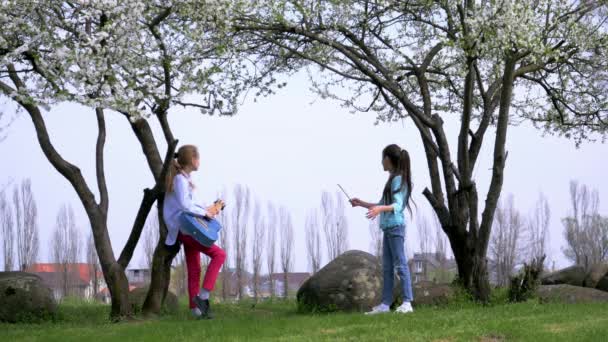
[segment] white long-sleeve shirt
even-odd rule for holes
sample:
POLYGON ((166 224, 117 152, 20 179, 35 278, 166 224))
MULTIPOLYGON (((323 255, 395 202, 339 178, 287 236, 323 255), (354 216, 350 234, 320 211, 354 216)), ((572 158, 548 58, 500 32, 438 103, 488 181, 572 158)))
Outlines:
POLYGON ((207 214, 204 206, 198 202, 190 182, 189 176, 180 173, 175 176, 173 182, 173 191, 166 193, 164 202, 163 215, 168 231, 165 244, 170 246, 175 244, 179 230, 180 225, 180 221, 179 217, 182 212, 188 212, 203 216, 207 214))

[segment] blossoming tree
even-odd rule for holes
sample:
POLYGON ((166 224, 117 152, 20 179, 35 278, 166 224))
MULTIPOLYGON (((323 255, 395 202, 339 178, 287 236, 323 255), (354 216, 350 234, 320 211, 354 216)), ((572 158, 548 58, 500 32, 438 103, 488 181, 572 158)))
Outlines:
MULTIPOLYGON (((112 298, 111 316, 117 318, 130 315, 127 280, 124 271, 129 263, 152 205, 157 201, 162 208, 165 174, 177 143, 169 123, 169 110, 174 106, 194 107, 209 115, 230 115, 236 112, 237 99, 246 89, 257 88, 260 93, 270 93, 274 80, 271 76, 272 65, 256 63, 256 56, 227 30, 232 11, 242 3, 235 1, 130 1, 117 3, 112 1, 78 1, 34 2, 17 0, 3 2, 0 6, 0 20, 3 30, 0 34, 0 94, 10 98, 27 112, 32 119, 41 148, 49 161, 74 187, 88 215, 102 270, 112 298), (105 178, 103 151, 106 136, 105 117, 107 110, 124 116, 130 124, 142 148, 155 183, 145 191, 128 240, 118 257, 113 252, 107 228, 107 216, 109 201, 105 178), (97 117, 98 129, 96 152, 97 198, 77 166, 65 160, 53 145, 45 124, 43 112, 63 101, 76 102, 90 107, 97 117), (152 118, 159 121, 168 148, 163 159, 157 142, 147 121, 152 118)), ((168 288, 171 262, 177 250, 163 245, 167 230, 160 214, 160 239, 154 254, 151 286, 143 308, 145 312, 158 313, 168 288)))
POLYGON ((316 88, 322 96, 337 99, 356 111, 378 113, 378 121, 391 121, 409 118, 418 130, 424 148, 431 185, 422 192, 433 208, 450 242, 458 267, 459 281, 479 299, 485 301, 489 296, 486 256, 496 205, 501 192, 507 155, 505 148, 508 128, 513 122, 527 120, 542 129, 574 138, 577 143, 585 139, 604 138, 608 127, 608 39, 607 30, 608 6, 605 1, 541 0, 458 1, 438 0, 344 0, 330 1, 308 0, 259 0, 239 14, 234 28, 249 35, 250 42, 264 50, 266 54, 298 67, 303 64, 328 72, 325 79, 314 78, 316 88), (484 206, 480 208, 477 184, 473 176, 481 148, 488 135, 493 143, 492 175, 484 206), (457 140, 450 142, 444 126, 444 118, 459 117, 457 140))

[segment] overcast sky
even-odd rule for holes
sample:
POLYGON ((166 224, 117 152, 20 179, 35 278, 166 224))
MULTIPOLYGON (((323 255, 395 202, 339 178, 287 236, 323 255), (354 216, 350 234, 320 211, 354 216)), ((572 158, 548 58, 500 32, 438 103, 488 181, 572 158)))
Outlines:
MULTIPOLYGON (((320 99, 310 90, 307 75, 299 74, 289 79, 289 84, 275 95, 254 102, 252 96, 246 99, 235 117, 208 117, 194 110, 174 109, 169 116, 173 131, 182 144, 196 144, 201 152, 201 169, 193 175, 201 198, 210 201, 223 189, 231 191, 236 183, 247 185, 258 200, 284 206, 291 210, 295 232, 295 271, 308 270, 304 234, 305 216, 308 210, 319 207, 322 190, 336 191, 339 182, 350 194, 369 201, 378 199, 387 176, 380 164, 382 148, 395 142, 410 152, 413 167, 414 199, 421 214, 431 215, 430 208, 420 192, 430 184, 420 137, 410 120, 374 126, 375 114, 352 114, 334 101, 320 99)), ((608 215, 607 144, 585 143, 578 150, 571 140, 548 136, 526 124, 509 128, 507 143, 508 156, 503 194, 513 193, 516 207, 525 215, 529 214, 541 191, 547 196, 551 209, 550 247, 548 259, 560 267, 569 264, 562 254, 563 228, 560 219, 568 214, 570 208, 568 190, 570 180, 575 179, 599 191, 601 214, 608 215)), ((50 261, 50 239, 58 210, 63 203, 71 203, 84 233, 90 230, 87 217, 72 187, 51 165, 44 156, 38 144, 32 123, 26 112, 17 113, 6 139, 0 143, 1 166, 0 171, 0 187, 31 177, 39 212, 40 247, 39 260, 50 261)), ((154 184, 140 147, 126 119, 117 113, 107 112, 106 173, 110 199, 108 224, 114 250, 118 255, 127 238, 141 199, 142 189, 154 184)), ((64 158, 80 167, 95 193, 94 153, 97 128, 93 110, 71 104, 56 106, 44 115, 54 145, 64 158)), ((370 237, 364 209, 346 207, 349 226, 349 248, 369 250, 370 237)), ((488 131, 474 176, 479 187, 480 209, 484 205, 490 174, 494 128, 488 131)), ((408 219, 407 236, 408 255, 419 249, 415 223, 408 219)), ((446 118, 446 129, 453 149, 458 132, 456 118, 446 118)), ((3 98, 0 107, 8 116, 15 115, 15 106, 3 98)), ((143 261, 139 246, 129 267, 139 267, 143 261)), ((158 142, 165 142, 154 117, 151 121, 158 142)), ((328 261, 323 249, 323 265, 328 261)))

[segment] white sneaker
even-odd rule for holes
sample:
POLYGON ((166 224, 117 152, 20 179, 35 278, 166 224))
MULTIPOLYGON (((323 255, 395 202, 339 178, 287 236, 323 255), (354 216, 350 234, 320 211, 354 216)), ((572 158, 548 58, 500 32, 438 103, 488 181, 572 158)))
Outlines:
POLYGON ((194 309, 191 309, 191 312, 194 318, 200 318, 202 314, 200 310, 201 309, 196 308, 192 308, 194 309))
POLYGON ((410 302, 403 302, 403 304, 396 309, 395 312, 398 313, 404 313, 404 314, 413 312, 413 309, 410 302))
POLYGON ((372 315, 390 312, 390 308, 388 305, 384 304, 380 304, 380 305, 373 307, 371 311, 365 313, 365 315, 372 315))

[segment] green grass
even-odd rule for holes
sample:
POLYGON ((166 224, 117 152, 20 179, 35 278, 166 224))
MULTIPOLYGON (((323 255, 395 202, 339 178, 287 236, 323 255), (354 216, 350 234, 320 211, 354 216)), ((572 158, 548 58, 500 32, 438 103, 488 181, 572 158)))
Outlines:
POLYGON ((387 314, 370 317, 359 314, 334 313, 330 314, 297 314, 295 302, 261 303, 252 308, 250 304, 217 304, 213 306, 216 318, 210 321, 193 320, 182 300, 180 313, 155 319, 110 324, 107 319, 108 306, 71 301, 62 304, 55 322, 36 324, 0 324, 0 333, 2 341, 83 341, 91 342, 110 341, 184 341, 253 340, 304 341, 336 340, 395 341, 498 341, 505 340, 554 341, 603 341, 608 335, 608 304, 567 305, 563 304, 539 304, 535 301, 517 304, 504 304, 502 296, 494 297, 494 304, 484 307, 461 299, 444 308, 418 308, 415 313, 407 315, 387 314))

